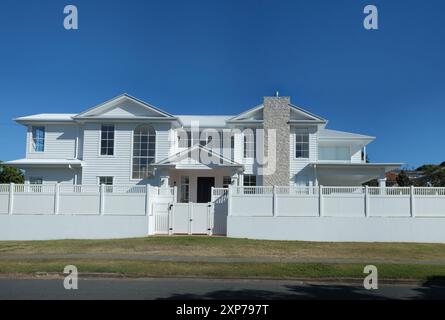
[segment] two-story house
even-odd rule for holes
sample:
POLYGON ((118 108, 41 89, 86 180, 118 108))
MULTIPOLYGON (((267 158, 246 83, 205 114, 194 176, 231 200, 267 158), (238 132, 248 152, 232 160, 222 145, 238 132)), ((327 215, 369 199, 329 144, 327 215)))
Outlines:
POLYGON ((292 104, 287 97, 265 97, 263 103, 236 116, 173 115, 129 95, 124 94, 78 114, 40 114, 16 118, 16 122, 27 127, 25 158, 6 163, 24 170, 26 183, 64 183, 90 185, 94 184, 178 186, 178 202, 209 202, 211 187, 226 187, 231 184, 249 186, 274 185, 317 186, 356 186, 375 178, 380 179, 380 184, 385 185, 385 173, 402 165, 398 163, 366 163, 366 147, 375 137, 327 129, 327 120, 292 104), (262 170, 262 165, 258 160, 267 158, 272 171, 262 170), (211 163, 202 160, 203 155, 212 159, 211 163))

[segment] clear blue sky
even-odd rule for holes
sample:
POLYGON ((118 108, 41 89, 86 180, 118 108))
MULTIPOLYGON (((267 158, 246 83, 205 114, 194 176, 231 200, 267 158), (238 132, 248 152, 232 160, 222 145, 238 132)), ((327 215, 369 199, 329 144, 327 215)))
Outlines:
POLYGON ((404 162, 410 165, 445 162, 445 28, 443 19, 445 4, 443 0, 411 1, 310 0, 270 1, 251 0, 123 1, 49 1, 2 0, 0 15, 0 145, 0 159, 7 160, 24 157, 25 147, 25 129, 12 122, 12 118, 37 113, 77 113, 117 95, 126 92, 175 114, 236 114, 261 102, 263 97, 279 90, 281 95, 291 96, 292 102, 328 119, 329 128, 373 135, 378 139, 367 148, 372 162, 404 162), (76 4, 79 10, 79 31, 66 31, 63 27, 63 9, 66 4, 76 4), (380 31, 366 31, 363 27, 363 9, 368 3, 378 6, 380 31))

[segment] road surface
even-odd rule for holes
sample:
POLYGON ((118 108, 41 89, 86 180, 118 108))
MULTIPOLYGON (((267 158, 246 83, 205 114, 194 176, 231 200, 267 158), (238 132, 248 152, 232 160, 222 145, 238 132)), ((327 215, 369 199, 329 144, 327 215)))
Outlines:
POLYGON ((213 299, 277 299, 281 300, 292 299, 431 299, 445 299, 445 286, 431 285, 402 284, 380 285, 378 290, 368 291, 358 284, 348 285, 337 283, 304 283, 300 281, 274 280, 229 280, 207 279, 165 279, 161 278, 151 279, 79 279, 78 290, 65 290, 63 284, 63 279, 20 279, 0 278, 0 300, 33 299, 129 299, 135 300, 142 299, 213 299))

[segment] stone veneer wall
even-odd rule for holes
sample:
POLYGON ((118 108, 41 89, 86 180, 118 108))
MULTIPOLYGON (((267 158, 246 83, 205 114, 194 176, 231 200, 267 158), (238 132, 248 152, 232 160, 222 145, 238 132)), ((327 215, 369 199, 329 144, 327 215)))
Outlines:
POLYGON ((289 164, 290 154, 290 127, 289 123, 290 117, 290 97, 265 97, 264 100, 263 119, 264 119, 263 125, 265 132, 265 140, 264 151, 266 156, 270 158, 268 150, 268 129, 276 129, 276 171, 272 175, 263 175, 263 185, 268 186, 288 186, 289 182, 290 162, 289 164))

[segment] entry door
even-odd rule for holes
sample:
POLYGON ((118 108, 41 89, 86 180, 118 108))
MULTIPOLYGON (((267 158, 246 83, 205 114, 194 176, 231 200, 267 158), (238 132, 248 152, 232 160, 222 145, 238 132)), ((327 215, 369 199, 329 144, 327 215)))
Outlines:
POLYGON ((215 186, 215 178, 213 177, 198 177, 197 180, 197 202, 200 203, 206 203, 211 202, 211 188, 215 186))

